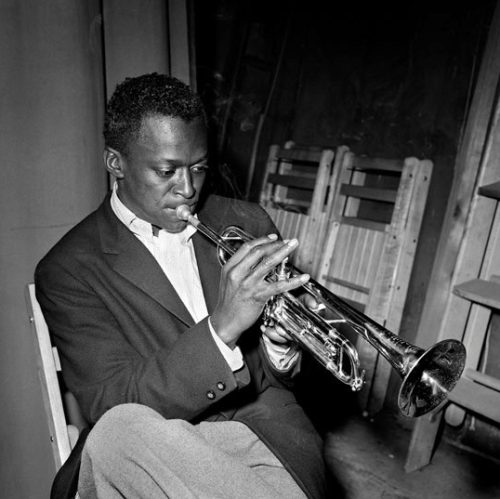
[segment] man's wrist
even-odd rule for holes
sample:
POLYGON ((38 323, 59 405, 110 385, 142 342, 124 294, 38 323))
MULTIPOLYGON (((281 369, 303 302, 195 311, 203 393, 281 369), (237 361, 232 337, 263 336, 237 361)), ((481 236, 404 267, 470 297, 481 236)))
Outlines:
POLYGON ((224 344, 232 350, 236 349, 236 340, 232 340, 230 341, 225 338, 223 333, 221 331, 216 320, 214 320, 213 316, 209 316, 208 320, 212 331, 224 344))
POLYGON ((233 372, 234 372, 242 368, 244 364, 243 356, 239 347, 230 348, 217 334, 213 326, 212 316, 208 316, 208 321, 209 329, 216 344, 218 348, 233 372))

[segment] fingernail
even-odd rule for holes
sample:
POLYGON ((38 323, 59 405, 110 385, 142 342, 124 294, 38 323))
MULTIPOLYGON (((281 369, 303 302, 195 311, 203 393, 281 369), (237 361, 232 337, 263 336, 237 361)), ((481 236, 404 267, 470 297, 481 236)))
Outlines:
POLYGON ((274 240, 278 239, 278 238, 277 234, 269 234, 267 237, 272 240, 274 240))
POLYGON ((292 239, 287 242, 288 246, 293 247, 297 246, 298 245, 298 241, 295 237, 294 239, 292 239))

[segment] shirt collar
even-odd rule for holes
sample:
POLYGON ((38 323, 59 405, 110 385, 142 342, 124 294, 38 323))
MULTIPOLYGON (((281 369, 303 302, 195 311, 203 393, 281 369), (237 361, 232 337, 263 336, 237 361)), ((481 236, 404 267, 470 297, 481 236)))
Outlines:
MULTIPOLYGON (((118 182, 115 181, 112 189, 112 193, 110 201, 112 209, 120 221, 133 233, 145 237, 151 237, 157 230, 153 231, 153 225, 145 221, 137 216, 128 208, 123 204, 118 195, 118 182)), ((178 238, 188 241, 194 234, 198 230, 193 225, 187 224, 186 228, 178 234, 178 238)), ((169 234, 165 230, 164 233, 169 234)))

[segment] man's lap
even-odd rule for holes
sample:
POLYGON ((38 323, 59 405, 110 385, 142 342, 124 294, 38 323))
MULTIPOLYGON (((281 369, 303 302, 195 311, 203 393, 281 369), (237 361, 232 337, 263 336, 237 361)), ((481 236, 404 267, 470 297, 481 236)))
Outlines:
POLYGON ((271 450, 244 424, 236 421, 206 422, 194 425, 182 420, 167 420, 150 408, 136 404, 125 404, 114 408, 105 414, 90 433, 83 452, 79 489, 82 499, 100 497, 105 492, 107 499, 116 491, 116 497, 194 497, 266 498, 296 497, 303 498, 304 494, 271 450))

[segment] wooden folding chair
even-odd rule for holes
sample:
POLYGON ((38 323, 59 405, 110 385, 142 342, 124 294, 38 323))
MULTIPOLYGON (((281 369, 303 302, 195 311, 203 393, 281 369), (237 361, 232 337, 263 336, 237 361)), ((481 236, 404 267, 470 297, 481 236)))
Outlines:
POLYGON ((301 244, 291 257, 291 261, 302 270, 308 272, 314 272, 316 250, 322 247, 325 223, 327 219, 331 197, 330 183, 337 159, 333 150, 329 149, 298 147, 288 141, 285 147, 271 146, 267 164, 267 169, 261 193, 260 204, 266 209, 284 238, 289 239, 296 237, 301 244))
MULTIPOLYGON (((333 206, 328 224, 326 241, 317 270, 317 280, 337 295, 392 332, 398 335, 401 322, 433 165, 431 161, 412 158, 393 160, 355 156, 351 151, 344 150, 340 170, 333 186, 333 206)), ((385 361, 377 363, 379 356, 376 350, 362 338, 350 338, 356 342, 361 363, 367 374, 367 381, 360 395, 361 405, 374 413, 382 407, 390 374, 389 364, 385 361)))
POLYGON ((289 140, 283 148, 275 144, 270 147, 259 203, 264 207, 280 209, 309 215, 314 199, 319 197, 316 191, 320 190, 329 177, 334 154, 331 150, 309 147, 299 147, 289 140))
POLYGON ((47 418, 56 471, 64 464, 77 440, 79 433, 77 426, 67 423, 58 376, 61 369, 57 348, 52 346, 49 331, 42 312, 35 295, 35 284, 29 284, 26 289, 26 298, 30 322, 36 339, 35 347, 38 371, 47 418))

